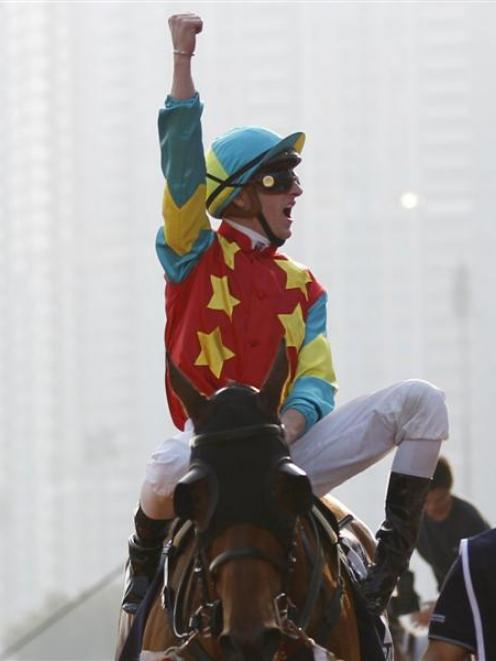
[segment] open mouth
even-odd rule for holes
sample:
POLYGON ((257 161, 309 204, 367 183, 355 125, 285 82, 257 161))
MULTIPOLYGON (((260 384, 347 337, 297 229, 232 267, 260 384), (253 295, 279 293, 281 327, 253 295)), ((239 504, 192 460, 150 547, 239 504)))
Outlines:
POLYGON ((291 216, 292 206, 288 206, 283 209, 284 216, 285 215, 288 219, 292 217, 291 216))

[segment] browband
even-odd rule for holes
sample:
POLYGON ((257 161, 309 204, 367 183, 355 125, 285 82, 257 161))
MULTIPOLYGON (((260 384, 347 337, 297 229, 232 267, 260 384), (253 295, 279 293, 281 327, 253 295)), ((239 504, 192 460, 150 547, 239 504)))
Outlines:
POLYGON ((269 432, 280 439, 284 446, 287 447, 286 441, 284 439, 284 429, 282 425, 274 424, 257 424, 244 427, 235 428, 230 430, 208 433, 210 432, 194 435, 190 441, 190 447, 193 448, 213 444, 230 442, 234 440, 243 440, 252 437, 258 433, 269 432))

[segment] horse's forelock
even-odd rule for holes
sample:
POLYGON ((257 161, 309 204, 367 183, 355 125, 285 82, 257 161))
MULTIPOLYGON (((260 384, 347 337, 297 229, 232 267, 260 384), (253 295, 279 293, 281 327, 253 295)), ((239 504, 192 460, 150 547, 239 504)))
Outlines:
POLYGON ((274 479, 274 467, 290 454, 283 440, 279 425, 280 421, 276 413, 267 409, 259 391, 255 388, 236 383, 230 383, 210 397, 201 424, 195 427, 196 434, 207 438, 209 442, 193 444, 191 460, 204 462, 215 475, 220 489, 219 496, 206 536, 215 536, 219 531, 232 524, 251 523, 270 530, 284 531, 284 538, 293 524, 287 520, 287 511, 279 512, 274 507, 271 484, 274 479), (249 428, 248 437, 241 432, 249 428))
POLYGON ((279 423, 278 417, 266 409, 257 389, 253 387, 240 384, 234 382, 216 392, 209 398, 207 415, 204 416, 199 427, 194 429, 198 433, 213 433, 239 427, 257 424, 279 423))

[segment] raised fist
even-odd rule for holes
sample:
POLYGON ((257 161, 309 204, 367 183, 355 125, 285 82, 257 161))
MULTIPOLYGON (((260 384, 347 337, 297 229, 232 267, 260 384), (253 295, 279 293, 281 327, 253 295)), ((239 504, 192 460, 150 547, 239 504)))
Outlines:
POLYGON ((168 22, 174 49, 175 50, 191 54, 195 51, 196 39, 196 35, 202 31, 203 25, 202 19, 197 15, 193 13, 186 13, 173 15, 169 18, 168 22))

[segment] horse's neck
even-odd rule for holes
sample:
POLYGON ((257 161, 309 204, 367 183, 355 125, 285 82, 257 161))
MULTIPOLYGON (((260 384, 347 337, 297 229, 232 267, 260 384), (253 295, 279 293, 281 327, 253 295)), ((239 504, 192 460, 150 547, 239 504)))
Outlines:
MULTIPOLYGON (((348 661, 360 661, 361 657, 358 628, 355 613, 351 587, 347 576, 340 566, 335 536, 331 530, 327 533, 320 523, 316 523, 316 527, 307 519, 300 522, 300 534, 297 540, 297 560, 291 582, 290 595, 299 612, 309 609, 308 599, 312 600, 311 617, 306 630, 308 635, 315 637, 317 632, 321 630, 322 618, 326 616, 334 595, 341 586, 341 579, 344 583, 344 592, 340 598, 340 613, 338 619, 330 629, 328 639, 317 641, 332 652, 339 658, 348 661), (318 553, 323 553, 324 561, 317 593, 309 594, 310 588, 314 580, 312 569, 318 561, 318 553)), ((331 510, 338 521, 351 513, 337 501, 326 499, 325 503, 331 510)))

